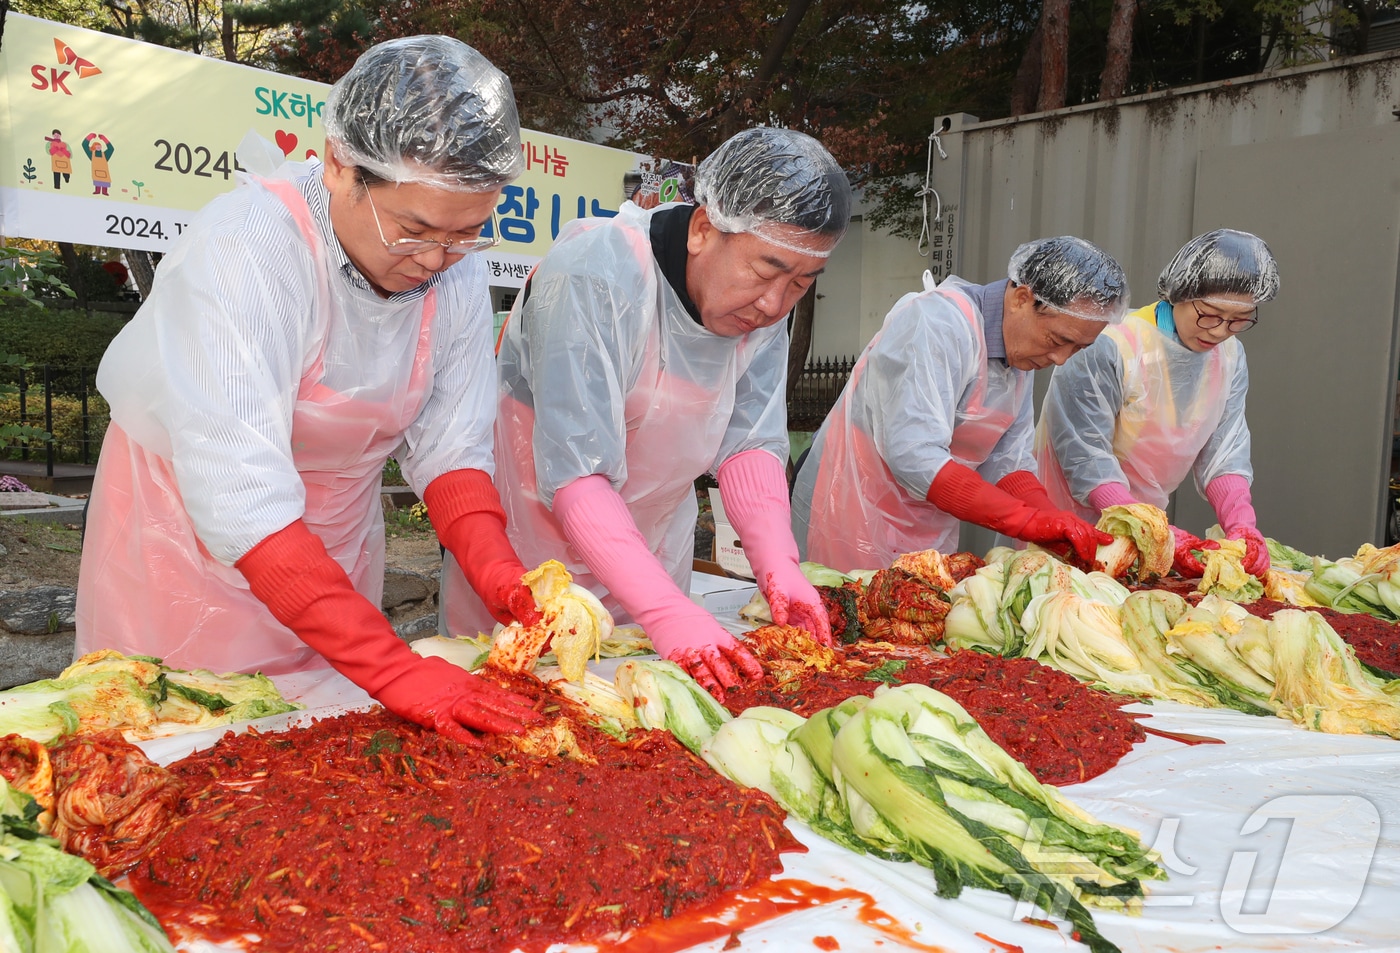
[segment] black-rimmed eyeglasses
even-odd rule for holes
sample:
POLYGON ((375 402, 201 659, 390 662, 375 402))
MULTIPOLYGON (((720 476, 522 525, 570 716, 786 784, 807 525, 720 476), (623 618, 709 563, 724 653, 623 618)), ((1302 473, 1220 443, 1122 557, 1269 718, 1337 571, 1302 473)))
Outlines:
POLYGON ((1252 317, 1227 319, 1222 315, 1209 312, 1201 312, 1198 301, 1192 300, 1191 304, 1197 315, 1196 325, 1203 330, 1212 330, 1225 324, 1229 333, 1238 334, 1248 330, 1258 322, 1257 310, 1252 317))
POLYGON ((446 242, 429 239, 402 238, 391 241, 385 237, 371 194, 372 190, 366 186, 365 192, 382 243, 390 255, 408 257, 428 252, 438 248, 442 249, 446 255, 465 255, 491 248, 500 244, 500 233, 494 208, 491 214, 491 236, 478 236, 477 238, 446 242))

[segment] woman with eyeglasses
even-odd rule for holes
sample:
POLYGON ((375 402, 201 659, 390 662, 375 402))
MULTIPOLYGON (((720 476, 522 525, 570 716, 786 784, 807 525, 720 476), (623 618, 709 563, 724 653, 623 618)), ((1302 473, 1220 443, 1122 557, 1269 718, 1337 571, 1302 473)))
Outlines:
POLYGON ((538 619, 491 477, 495 381, 488 282, 482 261, 465 256, 494 242, 485 234, 502 188, 523 170, 518 121, 509 80, 476 51, 451 37, 423 36, 390 41, 367 50, 328 94, 322 114, 327 133, 324 161, 288 162, 267 178, 251 177, 204 208, 159 267, 152 295, 104 355, 97 381, 112 410, 94 485, 77 597, 77 651, 113 650, 161 657, 172 667, 275 674, 334 667, 395 713, 462 741, 481 731, 515 731, 539 717, 524 700, 439 659, 417 657, 380 613, 385 546, 379 490, 382 466, 394 454, 445 542, 496 619, 538 619))
MULTIPOLYGON (((1210 502, 1227 537, 1246 541, 1245 570, 1261 577, 1269 568, 1268 552, 1251 503, 1250 435, 1244 413, 1249 374, 1239 336, 1257 323, 1259 305, 1276 297, 1280 283, 1275 259, 1264 241, 1250 233, 1221 228, 1193 238, 1175 256, 1158 278, 1159 300, 1136 311, 1054 372, 1037 429, 1036 452, 1043 480, 1054 502, 1093 520, 1104 507, 1138 501, 1165 508, 1171 493, 1192 473, 1199 491, 1210 502)), ((1218 545, 1175 527, 1176 571, 1196 578, 1204 572, 1196 552, 1218 545)))

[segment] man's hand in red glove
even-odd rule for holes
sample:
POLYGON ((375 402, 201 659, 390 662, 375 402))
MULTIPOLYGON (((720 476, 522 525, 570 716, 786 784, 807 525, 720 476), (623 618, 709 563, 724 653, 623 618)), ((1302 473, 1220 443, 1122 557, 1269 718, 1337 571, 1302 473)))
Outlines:
POLYGON ((538 623, 541 618, 533 596, 521 580, 526 571, 506 536, 506 519, 496 488, 482 470, 467 469, 447 472, 433 481, 424 489, 424 502, 439 539, 452 554, 467 580, 496 620, 504 624, 517 620, 528 626, 538 623))
POLYGON ((1174 540, 1174 550, 1173 569, 1184 578, 1200 578, 1204 573, 1205 569, 1195 552, 1218 549, 1220 544, 1213 540, 1203 540, 1172 525, 1171 529, 1174 540))
POLYGON ((955 462, 946 463, 931 483, 926 499, 941 510, 962 520, 975 523, 1012 537, 1046 546, 1067 543, 1083 563, 1092 565, 1098 546, 1111 544, 1113 539, 1072 514, 1056 510, 1041 510, 1006 491, 985 481, 974 470, 955 462))
POLYGON ((480 743, 466 728, 486 733, 517 733, 529 724, 542 719, 528 699, 500 687, 439 658, 423 658, 412 670, 381 689, 375 696, 386 708, 407 719, 465 744, 480 743))
POLYGON ((477 743, 469 728, 487 732, 513 733, 542 718, 528 699, 505 690, 440 659, 418 657, 395 633, 385 617, 363 596, 355 591, 345 571, 330 557, 320 539, 300 519, 263 540, 235 564, 248 581, 253 594, 268 607, 274 617, 327 659, 336 669, 396 714, 464 743, 477 743))
POLYGON ((1062 511, 1037 511, 1015 536, 1026 541, 1049 547, 1067 543, 1083 566, 1092 566, 1096 558, 1098 546, 1111 544, 1114 539, 1111 535, 1098 530, 1092 525, 1073 514, 1062 511))
POLYGON ((1000 479, 994 486, 1039 510, 1058 511, 1058 508, 1050 498, 1047 490, 1034 474, 1026 470, 1017 470, 1000 479))

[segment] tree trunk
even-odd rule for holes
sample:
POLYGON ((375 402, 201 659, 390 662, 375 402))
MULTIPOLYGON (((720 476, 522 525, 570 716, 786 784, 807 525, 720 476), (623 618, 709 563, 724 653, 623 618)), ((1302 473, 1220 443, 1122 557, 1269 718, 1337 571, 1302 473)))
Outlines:
POLYGON ((221 37, 224 59, 229 62, 238 62, 235 40, 234 21, 232 16, 225 8, 221 20, 221 37))
POLYGON ((801 22, 808 12, 812 0, 789 0, 783 17, 771 37, 758 67, 748 83, 721 116, 719 126, 722 141, 751 125, 752 105, 762 93, 765 87, 778 73, 784 56, 791 44, 801 22))
POLYGON ((1111 100, 1122 96, 1127 86, 1132 50, 1133 26, 1138 4, 1136 0, 1114 0, 1108 29, 1105 67, 1101 75, 1101 86, 1098 97, 1099 101, 1111 100))
POLYGON ((1039 97, 1041 73, 1042 45, 1043 29, 1038 23, 1032 34, 1013 83, 1010 111, 1012 116, 1021 115, 1032 111, 1039 97))
POLYGON ((73 244, 69 242, 57 242, 60 254, 68 273, 68 283, 75 295, 75 301, 78 306, 86 310, 89 305, 88 297, 79 259, 73 244))
POLYGON ((125 255, 132 275, 135 280, 143 302, 149 298, 154 280, 155 268, 157 263, 152 253, 141 250, 126 250, 125 255))
MULTIPOLYGON (((1204 81, 1205 61, 1206 18, 1198 13, 1195 18, 1195 45, 1193 57, 1194 64, 1193 71, 1193 84, 1199 84, 1204 81)), ((1261 63, 1260 68, 1264 68, 1266 64, 1261 63)))
POLYGON ((1039 111, 1058 109, 1065 105, 1067 93, 1067 70, 1069 35, 1069 0, 1044 0, 1042 15, 1042 65, 1039 97, 1037 107, 1039 111))

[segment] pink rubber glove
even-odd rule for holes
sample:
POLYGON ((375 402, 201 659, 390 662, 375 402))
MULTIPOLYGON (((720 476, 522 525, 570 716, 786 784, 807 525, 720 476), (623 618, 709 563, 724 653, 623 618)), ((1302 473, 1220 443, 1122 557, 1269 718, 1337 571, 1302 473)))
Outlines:
POLYGON ((769 604, 774 624, 802 627, 822 645, 833 645, 829 617, 818 593, 801 572, 798 551, 791 529, 791 514, 784 466, 771 453, 755 449, 740 453, 726 460, 719 468, 717 476, 725 511, 741 538, 744 550, 760 587, 769 604))
POLYGON ((1174 554, 1173 567, 1179 575, 1185 578, 1200 578, 1204 573, 1204 567, 1193 551, 1211 550, 1220 548, 1218 542, 1211 540, 1203 540, 1174 526, 1170 526, 1174 540, 1174 554))
POLYGON ((764 676, 760 662, 710 615, 681 591, 647 546, 622 498, 603 475, 590 475, 570 483, 555 494, 553 509, 568 540, 582 556, 590 569, 646 632, 659 654, 684 668, 705 689, 722 698, 724 690, 764 676))
POLYGON ((1127 487, 1117 483, 1108 483, 1097 486, 1088 493, 1088 504, 1101 512, 1109 506, 1120 505, 1130 505, 1140 502, 1132 497, 1127 487))
POLYGON ((1205 487, 1205 496, 1212 506, 1227 537, 1231 539, 1241 539, 1246 542, 1247 550, 1242 565, 1247 572, 1262 578, 1270 568, 1270 560, 1265 539, 1257 529, 1257 518, 1252 504, 1250 484, 1244 477, 1236 474, 1227 474, 1214 479, 1205 487))

